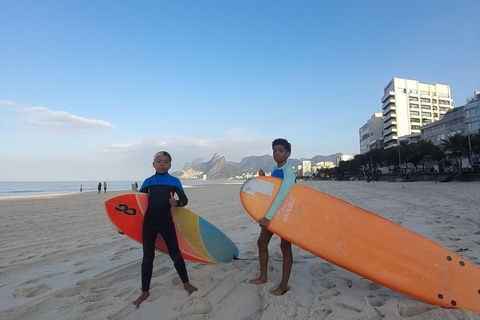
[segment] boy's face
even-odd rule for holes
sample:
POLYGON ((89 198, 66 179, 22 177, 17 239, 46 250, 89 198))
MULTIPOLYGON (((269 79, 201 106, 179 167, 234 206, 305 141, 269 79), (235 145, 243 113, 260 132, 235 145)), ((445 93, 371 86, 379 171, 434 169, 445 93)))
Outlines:
POLYGON ((275 161, 279 167, 283 166, 286 162, 290 155, 290 152, 287 152, 284 146, 282 145, 275 145, 273 148, 273 157, 275 161))
POLYGON ((171 163, 168 156, 163 155, 158 155, 153 163, 153 167, 155 168, 156 172, 162 174, 167 173, 171 166, 171 163))

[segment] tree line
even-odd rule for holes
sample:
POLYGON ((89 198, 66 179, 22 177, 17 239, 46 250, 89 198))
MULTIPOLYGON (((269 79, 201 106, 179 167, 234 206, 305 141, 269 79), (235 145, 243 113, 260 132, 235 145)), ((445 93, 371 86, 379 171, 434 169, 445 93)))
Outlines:
POLYGON ((410 144, 404 141, 400 142, 397 146, 386 149, 373 149, 366 153, 355 155, 354 158, 348 161, 340 161, 336 168, 326 168, 318 170, 313 177, 320 179, 339 178, 347 176, 370 176, 380 174, 379 168, 389 168, 389 173, 394 174, 404 173, 408 171, 433 172, 433 164, 436 164, 439 172, 444 172, 446 168, 450 168, 455 172, 462 170, 461 159, 468 158, 472 169, 478 170, 478 165, 474 162, 474 157, 480 155, 480 132, 468 136, 464 136, 458 133, 453 135, 449 135, 446 139, 442 139, 441 144, 438 146, 429 141, 421 140, 410 144))

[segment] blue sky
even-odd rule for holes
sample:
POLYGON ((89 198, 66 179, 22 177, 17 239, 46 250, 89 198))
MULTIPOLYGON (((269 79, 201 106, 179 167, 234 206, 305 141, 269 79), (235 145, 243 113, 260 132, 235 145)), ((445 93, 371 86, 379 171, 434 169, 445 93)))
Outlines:
POLYGON ((380 111, 384 86, 394 77, 414 79, 424 82, 450 84, 455 106, 461 106, 480 86, 480 1, 146 1, 40 1, 0 0, 0 180, 140 180, 153 173, 152 156, 157 150, 168 150, 173 156, 172 170, 180 170, 186 162, 199 158, 209 160, 216 151, 228 160, 238 162, 245 156, 271 154, 270 142, 277 137, 287 138, 293 145, 292 158, 303 158, 338 153, 355 154, 359 152, 358 129, 376 112, 380 111))

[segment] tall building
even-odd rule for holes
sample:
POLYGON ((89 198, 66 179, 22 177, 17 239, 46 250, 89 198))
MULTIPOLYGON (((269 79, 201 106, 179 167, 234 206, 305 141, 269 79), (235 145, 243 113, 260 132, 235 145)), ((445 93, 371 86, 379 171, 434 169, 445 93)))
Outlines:
POLYGON ((439 146, 445 138, 446 140, 450 134, 452 136, 456 134, 466 135, 465 124, 465 118, 464 105, 453 109, 438 121, 434 123, 426 125, 421 128, 422 136, 421 134, 423 140, 430 141, 435 145, 439 146))
POLYGON ((389 148, 396 145, 398 137, 413 134, 420 134, 420 126, 431 123, 439 120, 448 111, 453 108, 452 105, 453 101, 451 97, 450 86, 441 84, 430 84, 422 83, 417 80, 413 80, 398 78, 393 78, 384 89, 384 94, 381 100, 382 104, 384 148, 389 148))
POLYGON ((379 148, 380 150, 383 146, 383 141, 382 130, 383 124, 382 117, 382 113, 375 113, 367 122, 366 124, 362 126, 359 130, 360 150, 360 154, 364 154, 372 149, 379 148))
POLYGON ((465 136, 475 133, 478 133, 480 129, 480 91, 475 91, 474 96, 466 101, 466 105, 454 108, 449 113, 445 114, 443 118, 436 122, 422 127, 422 139, 433 142, 436 145, 440 145, 444 139, 448 139, 448 136, 452 136, 458 133, 465 136))
POLYGON ((311 161, 309 160, 303 160, 302 163, 303 174, 304 176, 311 175, 312 170, 311 161))
POLYGON ((474 133, 478 133, 480 129, 480 91, 475 91, 473 98, 469 99, 464 107, 465 111, 465 120, 467 127, 467 134, 474 133))

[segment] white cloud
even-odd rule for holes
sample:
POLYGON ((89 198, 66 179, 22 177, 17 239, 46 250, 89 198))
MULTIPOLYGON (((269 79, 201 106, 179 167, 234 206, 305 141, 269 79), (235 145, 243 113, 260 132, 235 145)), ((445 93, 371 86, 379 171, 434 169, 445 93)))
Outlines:
POLYGON ((105 130, 116 129, 116 127, 110 123, 103 120, 93 119, 89 119, 71 114, 65 111, 56 111, 43 107, 38 106, 36 107, 22 108, 18 109, 26 116, 22 120, 30 125, 37 127, 45 131, 52 132, 82 132, 88 130, 105 130))
POLYGON ((0 105, 5 106, 15 106, 16 104, 15 102, 7 100, 0 100, 0 105))

